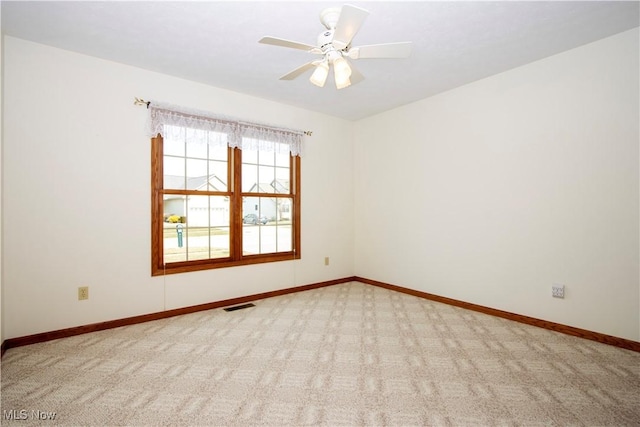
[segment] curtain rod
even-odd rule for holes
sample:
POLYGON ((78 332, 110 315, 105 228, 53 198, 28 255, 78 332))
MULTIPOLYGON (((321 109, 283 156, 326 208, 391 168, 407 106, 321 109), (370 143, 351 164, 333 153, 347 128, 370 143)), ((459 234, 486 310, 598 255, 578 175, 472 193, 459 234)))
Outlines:
MULTIPOLYGON (((140 106, 145 105, 147 109, 148 109, 151 103, 151 101, 146 101, 140 98, 136 97, 134 99, 134 105, 140 106)), ((304 135, 310 136, 312 135, 312 131, 303 131, 304 135)))

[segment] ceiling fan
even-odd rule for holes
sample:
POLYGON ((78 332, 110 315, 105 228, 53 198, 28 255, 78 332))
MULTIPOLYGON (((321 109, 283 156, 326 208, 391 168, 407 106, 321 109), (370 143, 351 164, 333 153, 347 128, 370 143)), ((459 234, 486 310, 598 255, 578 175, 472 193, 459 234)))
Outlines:
POLYGON ((405 58, 410 56, 412 42, 403 42, 369 45, 353 47, 352 40, 370 13, 366 10, 350 5, 345 5, 341 8, 330 8, 323 10, 320 14, 320 21, 327 28, 318 37, 316 46, 275 37, 265 36, 258 42, 260 43, 302 50, 312 54, 321 55, 320 59, 309 62, 280 77, 280 80, 293 80, 314 67, 315 69, 309 81, 320 87, 324 86, 331 66, 333 66, 335 83, 338 89, 344 88, 363 80, 364 76, 348 61, 366 58, 405 58))

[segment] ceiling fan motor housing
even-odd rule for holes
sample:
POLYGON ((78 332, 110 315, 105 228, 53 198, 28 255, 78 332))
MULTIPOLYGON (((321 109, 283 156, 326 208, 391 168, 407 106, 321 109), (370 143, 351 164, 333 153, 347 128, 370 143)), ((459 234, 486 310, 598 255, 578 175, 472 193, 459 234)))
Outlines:
POLYGON ((332 43, 333 39, 334 30, 326 30, 319 34, 317 41, 317 46, 324 50, 325 50, 326 47, 332 43))

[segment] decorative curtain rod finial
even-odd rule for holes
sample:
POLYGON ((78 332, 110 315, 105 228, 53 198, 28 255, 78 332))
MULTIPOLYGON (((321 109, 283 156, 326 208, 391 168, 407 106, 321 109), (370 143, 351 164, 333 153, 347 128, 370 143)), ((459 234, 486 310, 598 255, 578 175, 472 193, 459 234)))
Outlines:
POLYGON ((312 136, 312 131, 304 131, 304 134, 308 136, 312 136))
POLYGON ((134 100, 134 105, 146 105, 146 106, 148 109, 151 102, 149 101, 144 101, 143 99, 135 97, 134 100))

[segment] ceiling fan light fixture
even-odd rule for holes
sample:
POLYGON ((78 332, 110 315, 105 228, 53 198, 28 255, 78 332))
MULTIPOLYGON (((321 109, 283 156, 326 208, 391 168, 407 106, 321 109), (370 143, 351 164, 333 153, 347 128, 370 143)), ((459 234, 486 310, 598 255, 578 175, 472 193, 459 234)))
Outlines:
POLYGON ((317 63, 316 68, 310 78, 310 82, 316 86, 323 87, 327 79, 329 71, 329 64, 325 61, 317 63))
POLYGON ((351 82, 349 78, 347 77, 346 79, 342 80, 337 80, 337 78, 335 82, 336 84, 336 88, 338 89, 342 89, 347 87, 351 85, 351 82))
POLYGON ((348 63, 344 58, 340 56, 333 60, 334 71, 336 80, 340 80, 343 81, 347 79, 351 76, 352 71, 348 63))

